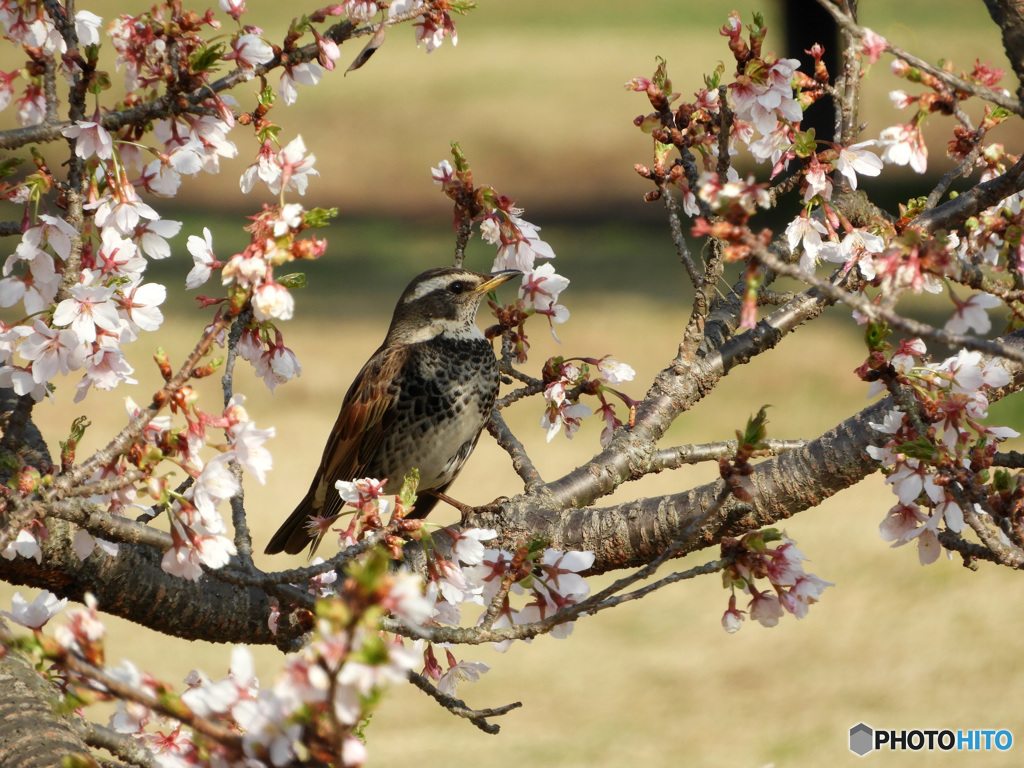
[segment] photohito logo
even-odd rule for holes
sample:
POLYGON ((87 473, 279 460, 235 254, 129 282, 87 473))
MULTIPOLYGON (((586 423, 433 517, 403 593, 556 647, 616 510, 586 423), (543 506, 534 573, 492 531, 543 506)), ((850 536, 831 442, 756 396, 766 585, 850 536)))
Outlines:
POLYGON ((863 757, 875 750, 906 751, 938 750, 945 751, 1007 751, 1013 746, 1013 736, 1010 731, 985 729, 959 730, 916 729, 910 730, 876 730, 862 722, 849 729, 849 748, 853 753, 863 757))

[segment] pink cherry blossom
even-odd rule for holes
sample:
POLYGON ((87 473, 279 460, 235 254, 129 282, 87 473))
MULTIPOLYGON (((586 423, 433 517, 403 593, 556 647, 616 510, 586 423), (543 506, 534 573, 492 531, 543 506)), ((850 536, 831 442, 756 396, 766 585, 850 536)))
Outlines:
POLYGON ((12 611, 0 610, 0 613, 19 625, 32 629, 39 629, 64 608, 68 601, 67 597, 59 600, 56 595, 44 589, 31 603, 23 598, 20 590, 12 596, 12 611))
POLYGON ((62 129, 61 133, 66 137, 77 141, 75 147, 75 155, 86 160, 94 155, 103 160, 109 160, 113 154, 113 143, 109 132, 98 123, 89 121, 83 121, 62 129))
POLYGON ((868 176, 878 176, 883 166, 882 160, 875 154, 866 150, 865 147, 873 146, 877 143, 873 141, 865 141, 845 147, 841 147, 836 162, 836 170, 847 178, 851 188, 857 189, 857 174, 868 176))
POLYGON ((78 284, 71 289, 71 297, 58 303, 54 312, 53 321, 57 326, 69 326, 80 340, 87 342, 95 342, 97 335, 97 328, 116 333, 120 326, 116 305, 113 300, 114 288, 91 285, 78 284))
POLYGON ((809 271, 813 271, 818 262, 821 249, 823 245, 822 234, 827 236, 828 231, 821 222, 805 214, 795 218, 787 225, 785 233, 791 252, 796 253, 797 245, 802 245, 803 250, 800 261, 800 268, 809 271))
POLYGON ((883 147, 882 161, 899 165, 908 165, 918 173, 924 173, 927 169, 927 148, 921 135, 919 127, 915 125, 898 124, 883 130, 878 141, 878 145, 883 147))
POLYGON ((237 60, 240 67, 244 69, 251 69, 271 61, 274 57, 273 48, 256 34, 242 34, 232 40, 232 52, 223 56, 223 60, 237 60))
POLYGON ((965 333, 973 328, 977 333, 986 334, 991 328, 991 321, 986 310, 1002 305, 1000 299, 988 293, 979 292, 974 294, 962 301, 955 296, 950 294, 956 306, 956 310, 944 326, 945 330, 955 333, 965 333))
POLYGON ((861 51, 868 59, 868 64, 874 64, 880 57, 883 52, 887 49, 888 45, 887 41, 882 37, 869 28, 865 28, 865 33, 862 39, 862 46, 861 51))
MULTIPOLYGON (((51 329, 40 320, 36 320, 33 333, 24 340, 19 349, 22 358, 32 362, 32 373, 34 381, 41 383, 49 381, 58 374, 67 375, 70 371, 79 369, 83 363, 85 351, 82 339, 74 329, 51 329)), ((80 325, 88 325, 88 320, 80 325)), ((93 331, 95 339, 95 325, 93 331)))
POLYGON ((248 11, 245 0, 219 0, 219 7, 230 15, 236 21, 238 21, 241 15, 248 11))
POLYGON ((261 322, 272 320, 288 320, 292 318, 294 309, 294 300, 288 289, 278 283, 267 283, 257 288, 254 292, 252 298, 252 304, 255 318, 261 322))
POLYGON ((275 431, 273 427, 266 429, 258 429, 250 420, 235 425, 229 429, 236 460, 262 484, 265 483, 265 473, 272 468, 272 456, 270 452, 263 444, 266 440, 275 436, 275 431))
POLYGON ((202 238, 193 235, 188 238, 187 247, 189 253, 193 256, 194 264, 186 279, 186 288, 191 289, 198 288, 209 280, 213 265, 217 262, 212 247, 212 236, 209 229, 204 226, 202 238))
POLYGON ((318 65, 312 62, 306 62, 286 67, 280 78, 278 94, 286 105, 292 105, 297 99, 297 84, 316 85, 322 76, 322 70, 318 65))

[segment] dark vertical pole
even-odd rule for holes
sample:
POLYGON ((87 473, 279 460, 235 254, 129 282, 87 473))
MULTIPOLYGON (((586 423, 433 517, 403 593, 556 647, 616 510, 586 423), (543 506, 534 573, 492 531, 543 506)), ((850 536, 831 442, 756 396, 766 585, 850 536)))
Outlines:
MULTIPOLYGON (((814 59, 806 52, 815 43, 820 43, 825 49, 823 60, 832 79, 839 75, 840 57, 838 28, 830 14, 815 0, 782 0, 783 18, 786 45, 778 55, 801 60, 800 70, 812 77, 814 72, 814 59)), ((804 129, 814 127, 817 139, 832 140, 834 131, 834 115, 832 98, 827 96, 820 99, 807 110, 802 125, 804 129)))

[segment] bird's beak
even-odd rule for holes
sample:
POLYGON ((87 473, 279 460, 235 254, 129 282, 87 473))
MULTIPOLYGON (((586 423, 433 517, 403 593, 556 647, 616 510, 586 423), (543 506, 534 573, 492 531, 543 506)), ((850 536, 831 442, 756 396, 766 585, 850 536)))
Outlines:
POLYGON ((482 283, 475 291, 475 293, 484 294, 494 289, 513 278, 521 276, 523 272, 513 269, 507 269, 492 274, 489 279, 482 283))

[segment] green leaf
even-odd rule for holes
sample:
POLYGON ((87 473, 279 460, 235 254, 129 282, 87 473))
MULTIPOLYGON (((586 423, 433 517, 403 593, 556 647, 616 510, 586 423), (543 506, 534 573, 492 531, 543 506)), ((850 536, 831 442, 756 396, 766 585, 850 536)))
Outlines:
POLYGON ((865 329, 865 342, 870 351, 885 351, 889 349, 891 345, 884 340, 893 333, 884 320, 882 321, 869 321, 865 329))
POLYGON ((216 43, 212 45, 201 47, 193 56, 190 62, 190 68, 192 72, 197 73, 212 70, 221 59, 225 46, 223 43, 216 43))
POLYGON ((419 473, 418 469, 414 468, 404 477, 402 487, 398 495, 404 507, 407 509, 415 503, 417 496, 417 491, 420 479, 419 473))
POLYGON ((276 281, 281 285, 290 289, 301 289, 307 287, 307 278, 306 273, 292 273, 276 278, 276 281))
POLYGON ((666 59, 660 56, 656 56, 657 66, 651 81, 661 89, 663 93, 667 95, 671 93, 672 89, 672 84, 667 73, 667 63, 666 59))
POLYGON ((325 208, 317 207, 305 212, 304 221, 307 226, 319 228, 328 226, 330 219, 337 216, 339 211, 338 207, 330 208, 325 208))
POLYGON ((454 166, 457 171, 462 172, 468 172, 471 170, 470 166, 460 145, 456 140, 451 143, 451 150, 454 161, 454 166))
POLYGON ((920 437, 914 440, 901 443, 894 449, 893 453, 902 453, 910 457, 926 462, 931 462, 938 456, 938 450, 932 441, 925 437, 920 437))
POLYGON ((762 448, 767 435, 766 425, 767 421, 766 409, 771 405, 763 405, 757 414, 749 419, 743 433, 736 431, 741 445, 749 445, 756 449, 762 448))
POLYGON ((13 156, 0 159, 0 178, 4 178, 13 175, 24 160, 23 158, 13 156))

